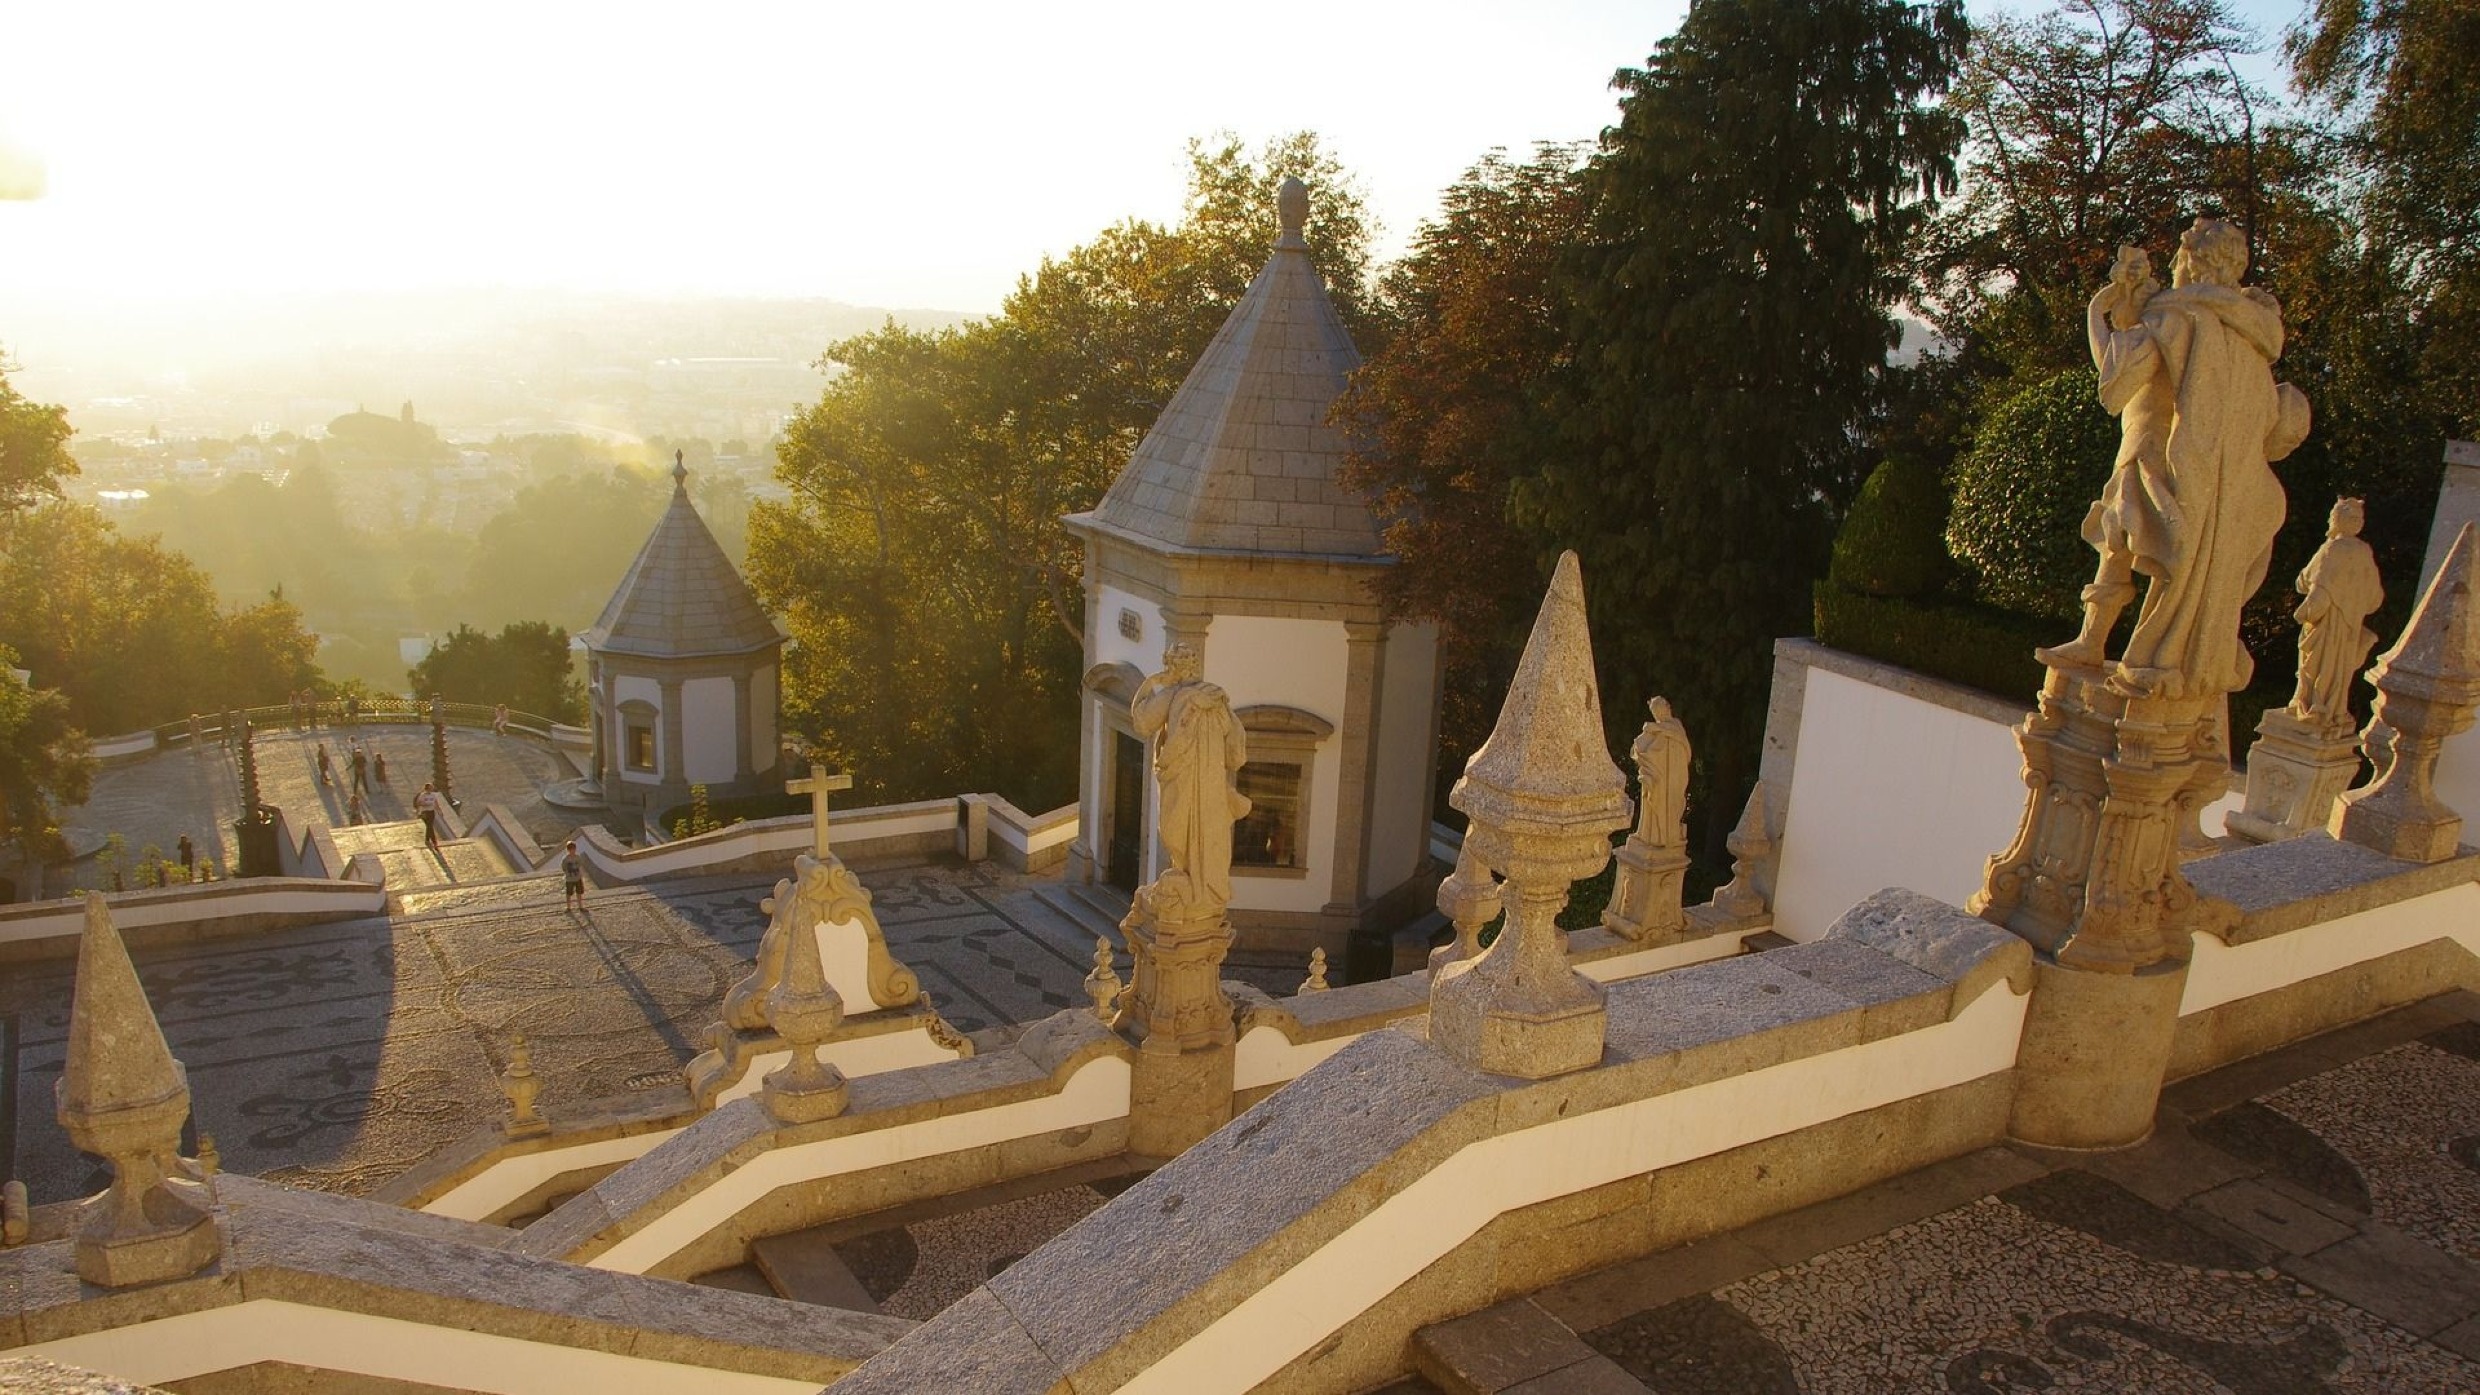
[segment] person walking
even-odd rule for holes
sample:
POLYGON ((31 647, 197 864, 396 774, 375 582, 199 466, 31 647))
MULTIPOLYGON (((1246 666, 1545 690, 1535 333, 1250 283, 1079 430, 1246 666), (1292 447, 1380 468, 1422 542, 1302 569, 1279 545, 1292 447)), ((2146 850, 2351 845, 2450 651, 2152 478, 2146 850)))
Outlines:
POLYGON ((573 907, 582 910, 585 891, 583 861, 578 851, 576 841, 572 839, 566 843, 560 865, 564 881, 564 908, 573 907))
POLYGON ((383 752, 374 747, 372 753, 371 774, 376 785, 384 787, 389 784, 387 765, 383 752))
POLYGON ((357 740, 351 747, 350 762, 352 789, 356 793, 368 791, 368 754, 357 740))
POLYGON ((329 752, 322 741, 316 744, 316 763, 318 783, 323 786, 333 785, 333 771, 329 752))
POLYGON ((436 847, 438 843, 438 823, 439 797, 433 785, 427 781, 415 798, 414 805, 424 824, 426 846, 436 847))
POLYGON ((349 825, 358 826, 368 821, 368 809, 361 792, 355 791, 349 795, 347 819, 349 825))

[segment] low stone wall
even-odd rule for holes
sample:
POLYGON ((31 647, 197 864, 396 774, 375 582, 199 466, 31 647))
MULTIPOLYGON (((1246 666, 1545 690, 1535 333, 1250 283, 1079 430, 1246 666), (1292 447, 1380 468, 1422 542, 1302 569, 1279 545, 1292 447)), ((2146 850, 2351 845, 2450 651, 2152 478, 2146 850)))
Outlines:
POLYGON ((2246 849, 2190 864, 2187 873, 2200 894, 2226 904, 2231 924, 2220 932, 2196 935, 2169 1075, 2177 1080, 2460 987, 2480 989, 2480 851, 2430 865, 2397 861, 2363 847, 2312 833, 2298 839, 2246 849))
MULTIPOLYGON (((132 949, 161 947, 384 913, 386 889, 372 882, 280 877, 198 884, 107 894, 114 922, 132 949)), ((0 906, 0 964, 74 956, 84 921, 83 898, 0 906)))
POLYGON ((514 1244, 526 1253, 635 1273, 685 1277, 741 1261, 751 1240, 1122 1154, 1125 1149, 1131 1048, 1088 1015, 1064 1013, 1029 1028, 1013 1049, 944 1064, 854 1079, 848 1109, 833 1119, 788 1127, 777 1124, 753 1098, 722 1105, 530 1225, 514 1244))
POLYGON ((731 1395, 810 1395, 913 1327, 904 1320, 641 1278, 526 1257, 507 1246, 512 1233, 400 1211, 376 1203, 298 1192, 246 1178, 218 1178, 223 1260, 192 1278, 105 1293, 79 1283, 68 1240, 55 1238, 0 1252, 0 1347, 154 1384, 246 1379, 265 1372, 358 1388, 469 1390, 699 1390, 731 1395))
POLYGON ((1487 1075, 1455 1063, 1407 1027, 1365 1034, 850 1376, 838 1395, 964 1387, 990 1392, 1084 1389, 1129 1391, 1356 1390, 1401 1371, 1403 1343, 1418 1325, 1638 1252, 1656 1235, 1742 1220, 1727 1183, 1770 1161, 1793 1163, 1792 1181, 1750 1188, 1746 1207, 1794 1204, 1993 1142, 2003 1134, 2032 961, 2027 945, 1952 908, 1895 891, 1855 909, 1828 941, 1641 978, 1613 987, 1603 1066, 1538 1083, 1487 1075), (1701 1175, 1701 1190, 1683 1202, 1676 1180, 1701 1175))
POLYGON ((970 796, 987 802, 991 852, 1005 864, 1022 872, 1041 873, 1063 865, 1078 833, 1078 806, 1072 803, 1041 815, 1029 815, 999 795, 970 796))

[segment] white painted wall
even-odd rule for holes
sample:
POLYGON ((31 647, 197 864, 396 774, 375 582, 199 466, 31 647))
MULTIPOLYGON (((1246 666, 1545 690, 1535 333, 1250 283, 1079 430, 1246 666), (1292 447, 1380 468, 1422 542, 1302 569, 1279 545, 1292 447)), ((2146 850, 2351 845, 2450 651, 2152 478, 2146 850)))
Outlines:
POLYGON ((657 681, 641 676, 620 676, 611 680, 612 706, 607 716, 606 726, 610 748, 607 764, 608 770, 627 783, 658 784, 666 761, 664 722, 662 718, 662 688, 657 681), (627 758, 627 722, 620 712, 620 705, 632 701, 645 702, 656 709, 653 727, 656 749, 655 768, 649 772, 630 769, 627 758))
MULTIPOLYGON (((1343 721, 1349 644, 1341 621, 1227 615, 1216 617, 1209 628, 1205 650, 1205 678, 1225 688, 1234 708, 1262 705, 1290 706, 1313 714, 1340 728, 1343 721)), ((1233 907, 1245 910, 1318 911, 1331 900, 1339 784, 1340 731, 1319 745, 1310 772, 1301 877, 1252 876, 1235 869, 1233 907)))
POLYGON ((1371 823, 1373 843, 1367 858, 1364 894, 1375 896, 1396 888, 1416 871, 1425 854, 1434 759, 1430 736, 1437 691, 1438 642, 1435 624, 1423 622, 1392 625, 1385 643, 1384 681, 1379 703, 1379 732, 1371 823))
POLYGON ((2427 895, 2233 947, 2206 933, 2194 936, 2194 953, 2180 1008, 2182 1017, 2285 987, 2439 939, 2451 939, 2480 955, 2480 884, 2466 883, 2427 895))
MULTIPOLYGON (((1987 859, 2011 843, 2026 801, 2020 752, 2008 725, 1814 667, 1808 670, 1774 906, 1775 930, 1796 941, 1815 940, 1855 903, 1887 887, 1904 887, 1959 906, 1979 889, 1987 859)), ((2224 811, 2244 801, 2236 789, 2205 812, 2203 829, 2218 835, 2224 811)))
POLYGON ((685 1390, 727 1395, 811 1395, 817 1382, 709 1368, 278 1300, 256 1299, 21 1347, 17 1351, 152 1386, 264 1362, 496 1395, 535 1395, 548 1391, 592 1391, 599 1395, 667 1395, 685 1390))
POLYGON ((684 777, 691 783, 720 784, 733 780, 737 774, 737 684, 729 677, 692 678, 682 684, 684 777))
POLYGON ((1902 886, 1959 906, 1978 889, 1987 857, 2007 846, 2023 810, 2022 761, 2011 730, 2005 725, 1865 683, 1821 668, 1808 670, 1774 909, 1776 931, 1798 941, 1817 939, 1848 907, 1886 887, 1902 886))
POLYGON ((1130 1070, 1127 1061, 1106 1055, 1081 1065, 1059 1093, 766 1151, 723 1176, 589 1261, 594 1268, 643 1273, 780 1187, 1126 1117, 1129 1106, 1130 1070))
POLYGON ((753 768, 761 771, 772 764, 779 745, 777 722, 779 697, 777 667, 768 663, 752 676, 750 691, 750 710, 748 717, 753 768))
MULTIPOLYGON (((1150 674, 1160 669, 1165 637, 1159 607, 1151 600, 1106 584, 1099 588, 1099 612, 1095 622, 1096 639, 1094 652, 1086 658, 1088 667, 1117 662, 1131 663, 1142 673, 1150 674), (1132 641, 1121 636, 1118 619, 1123 609, 1135 610, 1143 621, 1139 638, 1132 641)), ((1209 635, 1220 635, 1219 624, 1209 635)))

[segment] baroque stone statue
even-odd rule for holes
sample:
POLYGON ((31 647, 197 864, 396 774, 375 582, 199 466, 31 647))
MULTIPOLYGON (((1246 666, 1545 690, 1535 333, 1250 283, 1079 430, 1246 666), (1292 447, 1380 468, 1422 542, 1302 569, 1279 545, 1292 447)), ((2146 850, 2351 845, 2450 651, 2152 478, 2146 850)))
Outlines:
POLYGON ((2327 540, 2297 577, 2295 589, 2303 597, 2292 617, 2301 625, 2297 687, 2287 711, 2302 721, 2339 731, 2353 727, 2349 700, 2352 683, 2363 668, 2378 636, 2363 623, 2383 602, 2383 587, 2372 549, 2358 536, 2365 521, 2362 500, 2338 498, 2329 516, 2327 540))
POLYGON ((2176 698, 2213 696, 2246 687, 2253 665, 2238 637, 2239 611, 2263 580, 2285 509, 2284 493, 2269 464, 2287 456, 2307 435, 2310 413, 2304 394, 2271 376, 2284 336, 2279 306, 2267 292, 2238 285, 2248 266, 2244 232, 2220 218, 2199 217, 2181 239, 2169 290, 2160 289, 2144 252, 2127 248, 2088 308, 2087 333, 2103 405, 2121 420, 2122 440, 2112 474, 2083 531, 2101 557, 2094 582, 2085 589, 2083 629, 2071 643, 2041 652, 2046 663, 2102 665, 2107 637, 2134 592, 2133 575, 2149 578, 2143 605, 2109 684, 2129 696, 2176 698))
POLYGON ((1130 717, 1137 734, 1154 748, 1153 765, 1159 788, 1158 833, 1169 861, 1162 876, 1149 886, 1154 914, 1169 922, 1217 916, 1230 903, 1233 824, 1250 810, 1250 801, 1238 792, 1235 775, 1247 760, 1245 736, 1224 690, 1202 678, 1200 657, 1191 645, 1175 642, 1164 651, 1164 668, 1143 682, 1131 700, 1130 717))

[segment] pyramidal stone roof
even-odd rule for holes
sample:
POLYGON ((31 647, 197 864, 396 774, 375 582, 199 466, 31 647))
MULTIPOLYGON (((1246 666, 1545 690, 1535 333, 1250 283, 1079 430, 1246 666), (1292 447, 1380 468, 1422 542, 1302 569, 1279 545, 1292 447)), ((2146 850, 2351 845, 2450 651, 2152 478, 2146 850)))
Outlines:
POLYGON ((1328 422, 1328 412, 1361 359, 1333 309, 1302 234, 1307 208, 1307 189, 1296 179, 1285 179, 1278 200, 1282 230, 1269 259, 1094 511, 1071 521, 1182 551, 1376 558, 1384 552, 1377 521, 1364 499, 1338 486, 1334 477, 1348 450, 1348 436, 1328 422))
POLYGON ((674 496, 585 640, 593 651, 661 658, 716 656, 748 653, 781 643, 783 637, 689 500, 686 486, 687 470, 676 453, 674 496))

